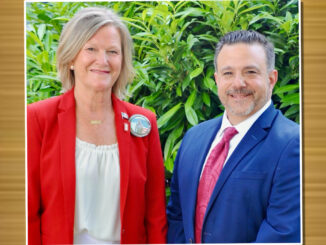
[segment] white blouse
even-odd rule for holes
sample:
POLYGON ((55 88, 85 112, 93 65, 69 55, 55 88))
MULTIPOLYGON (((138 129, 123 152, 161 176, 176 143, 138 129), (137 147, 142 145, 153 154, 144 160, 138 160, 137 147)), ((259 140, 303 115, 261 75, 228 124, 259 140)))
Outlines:
POLYGON ((121 228, 120 213, 120 172, 119 159, 118 144, 108 145, 95 145, 76 138, 76 190, 75 211, 74 234, 74 244, 105 244, 120 243, 120 232, 121 228))

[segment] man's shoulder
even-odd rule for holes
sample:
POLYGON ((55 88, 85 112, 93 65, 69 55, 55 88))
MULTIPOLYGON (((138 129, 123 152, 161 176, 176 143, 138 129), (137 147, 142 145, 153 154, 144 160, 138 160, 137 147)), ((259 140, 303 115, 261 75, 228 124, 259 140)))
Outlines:
POLYGON ((276 130, 284 137, 299 136, 300 134, 300 125, 295 122, 289 119, 282 114, 281 111, 278 111, 277 118, 276 116, 275 121, 273 125, 273 130, 276 130))
POLYGON ((202 122, 194 126, 187 131, 186 135, 197 137, 203 136, 203 133, 207 133, 207 132, 212 130, 216 131, 217 127, 221 124, 222 118, 223 117, 218 117, 216 118, 210 119, 202 122))

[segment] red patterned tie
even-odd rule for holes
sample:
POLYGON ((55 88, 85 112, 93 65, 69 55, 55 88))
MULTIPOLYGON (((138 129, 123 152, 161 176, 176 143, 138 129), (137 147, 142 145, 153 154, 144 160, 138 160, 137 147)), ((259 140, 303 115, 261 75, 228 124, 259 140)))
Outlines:
POLYGON ((196 243, 201 243, 201 236, 203 224, 204 217, 208 203, 218 178, 223 168, 224 163, 229 151, 229 142, 234 135, 239 132, 233 127, 229 127, 225 129, 224 134, 222 139, 214 148, 211 152, 208 158, 203 171, 202 175, 200 179, 198 188, 197 193, 196 216, 195 221, 195 239, 196 243))

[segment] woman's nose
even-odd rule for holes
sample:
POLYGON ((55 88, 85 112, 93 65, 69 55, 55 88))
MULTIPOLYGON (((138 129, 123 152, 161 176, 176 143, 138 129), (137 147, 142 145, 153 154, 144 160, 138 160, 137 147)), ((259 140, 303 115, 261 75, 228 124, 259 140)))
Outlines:
POLYGON ((104 64, 108 64, 109 59, 109 55, 105 52, 99 52, 98 56, 97 58, 99 63, 104 64))

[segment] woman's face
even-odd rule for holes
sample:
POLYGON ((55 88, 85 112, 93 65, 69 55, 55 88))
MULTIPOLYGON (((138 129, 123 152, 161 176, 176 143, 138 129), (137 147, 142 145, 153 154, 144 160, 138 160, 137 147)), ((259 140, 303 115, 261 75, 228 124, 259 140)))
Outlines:
POLYGON ((74 66, 75 82, 75 87, 82 87, 88 91, 90 90, 98 92, 100 91, 111 90, 118 78, 121 70, 123 57, 121 43, 121 39, 119 31, 116 27, 109 25, 101 27, 86 43, 81 49, 73 61, 72 65, 74 66))

